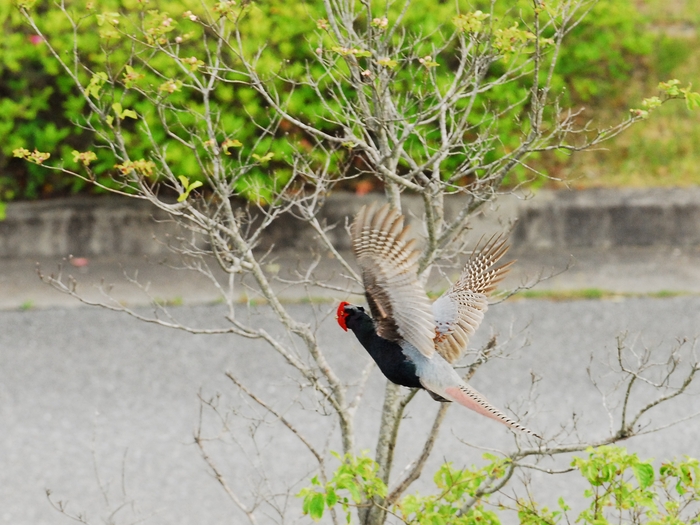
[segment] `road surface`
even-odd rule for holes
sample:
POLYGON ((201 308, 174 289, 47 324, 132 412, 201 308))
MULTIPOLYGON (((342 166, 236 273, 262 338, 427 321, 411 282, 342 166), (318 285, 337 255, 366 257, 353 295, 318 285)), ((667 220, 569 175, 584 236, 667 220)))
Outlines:
MULTIPOLYGON (((192 440, 199 422, 200 396, 210 399, 220 393, 219 408, 226 414, 235 439, 210 442, 209 449, 234 489, 245 498, 247 489, 276 494, 290 517, 297 518, 298 501, 279 497, 285 486, 297 492, 313 469, 313 458, 285 428, 269 416, 262 424, 254 416, 259 413, 223 374, 230 370, 277 408, 285 412, 319 446, 339 447, 331 416, 316 413, 316 400, 300 391, 298 380, 262 343, 229 336, 197 336, 139 322, 125 316, 93 307, 0 312, 0 523, 31 525, 68 523, 67 519, 51 507, 44 492, 50 488, 53 500, 67 502, 69 512, 84 513, 91 523, 102 523, 115 508, 114 523, 131 523, 140 517, 158 525, 245 523, 244 518, 213 478, 192 440), (233 405, 238 413, 226 412, 233 405)), ((536 409, 525 420, 536 431, 550 437, 576 413, 580 435, 589 440, 605 436, 609 423, 598 392, 587 377, 587 366, 606 387, 612 380, 603 364, 613 358, 617 336, 625 332, 627 344, 661 355, 681 339, 700 335, 700 297, 661 298, 629 298, 620 300, 557 302, 530 299, 493 305, 474 342, 477 348, 493 333, 515 354, 512 358, 494 360, 481 368, 471 383, 499 406, 509 406, 522 415, 532 375, 538 376, 536 409)), ((514 437, 505 427, 458 407, 451 407, 429 470, 445 459, 459 466, 479 462, 482 451, 461 443, 511 450, 514 437)), ((661 459, 683 454, 700 456, 700 420, 627 442, 626 446, 646 457, 661 459)), ((321 320, 319 335, 332 363, 346 380, 356 380, 368 359, 351 334, 342 333, 330 314, 321 320)), ((409 408, 397 454, 397 475, 415 454, 437 405, 423 392, 409 408)), ((372 448, 382 401, 383 379, 375 368, 356 419, 359 448, 372 448)), ((225 325, 222 306, 174 307, 175 316, 198 326, 225 325)), ((574 482, 533 477, 534 491, 545 499, 560 495, 576 500, 581 488, 574 482)), ((652 413, 660 425, 700 409, 699 387, 693 394, 652 413)), ((294 305, 291 310, 302 319, 313 319, 312 308, 324 315, 335 307, 329 303, 316 306, 294 305)), ((268 310, 243 310, 257 323, 274 328, 268 310)), ((204 412, 205 428, 210 437, 217 428, 210 410, 204 412)), ((263 508, 261 523, 278 522, 275 509, 263 508)), ((418 486, 424 494, 430 489, 430 475, 418 486)), ((653 392, 640 392, 648 402, 653 392)))

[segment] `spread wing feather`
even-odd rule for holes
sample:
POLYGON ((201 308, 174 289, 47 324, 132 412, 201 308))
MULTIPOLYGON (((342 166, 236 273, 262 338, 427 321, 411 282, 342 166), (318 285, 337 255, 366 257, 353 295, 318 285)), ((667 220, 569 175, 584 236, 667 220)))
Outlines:
POLYGON ((439 354, 451 363, 457 360, 465 351, 469 340, 480 324, 488 307, 487 297, 493 291, 515 261, 494 268, 509 248, 503 235, 497 234, 488 239, 482 248, 476 247, 458 280, 439 298, 432 304, 433 314, 436 320, 436 333, 435 345, 439 354))
POLYGON ((353 249, 361 271, 367 299, 379 336, 394 341, 405 339, 427 357, 434 355, 435 322, 430 302, 417 276, 417 269, 420 252, 414 248, 415 240, 408 240, 409 228, 404 225, 404 217, 386 204, 377 209, 375 205, 365 206, 358 213, 351 227, 353 249))

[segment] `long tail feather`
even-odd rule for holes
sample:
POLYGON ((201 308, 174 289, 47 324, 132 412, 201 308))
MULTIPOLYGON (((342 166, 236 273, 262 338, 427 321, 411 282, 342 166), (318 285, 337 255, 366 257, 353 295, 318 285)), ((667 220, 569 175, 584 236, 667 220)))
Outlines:
POLYGON ((538 438, 542 439, 540 436, 512 419, 493 406, 478 392, 464 383, 458 386, 450 387, 444 389, 445 397, 466 407, 478 413, 502 423, 513 429, 526 433, 538 438))

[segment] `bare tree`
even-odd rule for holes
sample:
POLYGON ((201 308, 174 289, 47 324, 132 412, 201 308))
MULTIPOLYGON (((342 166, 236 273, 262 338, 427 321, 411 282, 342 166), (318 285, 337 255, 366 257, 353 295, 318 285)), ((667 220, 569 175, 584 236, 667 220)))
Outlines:
MULTIPOLYGON (((281 358, 303 387, 314 393, 320 411, 335 415, 343 454, 357 454, 355 416, 362 398, 369 368, 352 384, 344 383, 317 337, 316 326, 296 318, 276 293, 275 275, 265 271, 268 252, 258 249, 270 225, 284 217, 295 216, 315 232, 318 252, 332 255, 346 283, 336 288, 316 278, 313 264, 287 285, 335 288, 339 295, 361 292, 361 279, 335 241, 342 225, 322 224, 318 215, 329 191, 339 182, 361 175, 375 178, 391 205, 399 209, 404 191, 420 196, 423 202, 422 227, 426 236, 419 270, 425 280, 434 266, 465 252, 465 234, 474 211, 500 194, 505 176, 518 166, 531 170, 533 177, 545 176, 527 164, 532 153, 555 151, 575 152, 595 147, 647 116, 639 109, 606 130, 580 123, 581 111, 562 108, 552 86, 554 70, 565 37, 585 16, 594 2, 587 0, 565 0, 544 4, 535 0, 528 11, 520 13, 520 26, 502 26, 495 15, 496 1, 490 3, 490 11, 456 12, 437 33, 425 34, 402 23, 412 3, 323 0, 325 15, 308 44, 314 49, 315 63, 306 64, 306 73, 289 78, 283 69, 276 73, 260 72, 264 48, 251 54, 246 45, 245 23, 250 3, 221 2, 184 13, 186 22, 202 29, 201 57, 188 56, 183 38, 166 12, 103 13, 102 24, 129 54, 120 63, 105 44, 106 62, 98 71, 88 64, 78 44, 85 19, 60 3, 59 8, 72 23, 76 43, 70 60, 55 50, 55 58, 84 93, 90 114, 80 124, 96 136, 96 150, 74 153, 82 168, 74 171, 62 164, 50 165, 40 152, 18 151, 18 155, 120 194, 150 202, 182 227, 183 234, 171 248, 183 257, 187 267, 207 277, 227 306, 226 326, 212 329, 188 325, 159 304, 150 316, 110 301, 99 304, 152 323, 200 334, 227 334, 264 341, 281 358), (228 109, 217 102, 215 91, 222 88, 251 87, 268 110, 266 118, 248 124, 257 127, 256 143, 242 145, 221 118, 228 109), (276 335, 241 315, 237 287, 244 277, 289 337, 276 335), (174 170, 168 155, 168 143, 183 146, 197 162, 199 174, 186 176, 174 170), (272 181, 258 203, 240 199, 240 187, 256 172, 267 172, 272 181), (91 163, 105 147, 117 159, 112 184, 105 184, 91 171, 91 163), (299 89, 310 90, 324 109, 314 120, 290 103, 299 89), (271 137, 279 136, 293 126, 292 152, 280 160, 275 151, 262 152, 271 137), (512 84, 525 86, 520 99, 499 107, 489 96, 495 89, 512 84), (519 122, 517 147, 503 148, 497 125, 502 118, 519 122), (128 134, 135 131, 140 140, 149 142, 150 159, 131 158, 128 134), (148 117, 134 113, 127 104, 135 99, 148 101, 154 110, 148 117), (452 218, 445 215, 445 199, 454 194, 465 204, 452 218), (283 163, 293 175, 276 181, 270 163, 283 163), (141 82, 141 78, 158 79, 158 84, 141 82), (185 99, 170 96, 175 92, 186 93, 185 99)), ((657 405, 685 391, 698 369, 697 360, 681 373, 674 353, 665 365, 668 375, 655 386, 666 391, 635 412, 629 409, 636 383, 652 380, 643 375, 651 363, 648 355, 629 366, 620 351, 619 372, 625 400, 607 438, 595 441, 579 434, 574 420, 563 424, 561 432, 528 446, 517 439, 506 477, 490 479, 461 511, 466 513, 479 498, 503 488, 517 469, 540 468, 529 460, 626 439, 639 433, 639 418, 657 405), (670 378, 683 374, 677 385, 670 378)), ((374 458, 379 466, 379 478, 388 486, 404 411, 415 395, 387 382, 374 458)), ((448 407, 438 410, 419 456, 382 498, 374 496, 358 507, 361 524, 385 523, 388 511, 422 474, 448 407)), ((271 415, 306 447, 322 480, 329 476, 329 454, 260 392, 252 392, 240 376, 228 377, 251 402, 271 415)), ((194 441, 222 487, 253 525, 261 519, 257 502, 234 490, 208 450, 208 439, 199 431, 194 441)), ((49 285, 84 301, 71 277, 41 275, 49 285)), ((502 347, 493 342, 472 355, 469 376, 502 347)), ((222 429, 228 430, 228 417, 213 400, 203 398, 203 407, 221 416, 222 429)), ((22 12, 37 33, 42 34, 40 17, 23 5, 22 12)), ((661 102, 684 94, 666 92, 661 102)))

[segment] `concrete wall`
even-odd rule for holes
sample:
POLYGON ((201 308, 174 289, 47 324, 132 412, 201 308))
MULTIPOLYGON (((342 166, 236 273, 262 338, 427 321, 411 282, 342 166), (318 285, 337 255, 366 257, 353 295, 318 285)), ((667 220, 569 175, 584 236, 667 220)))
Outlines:
POLYGON ((111 197, 87 198, 83 197, 35 202, 8 203, 6 220, 0 222, 0 257, 5 258, 41 256, 90 256, 119 254, 156 254, 165 251, 163 246, 153 240, 154 233, 162 240, 168 240, 178 229, 149 204, 135 199, 111 197))
MULTIPOLYGON (((530 199, 507 195, 488 205, 474 217, 471 225, 477 234, 507 230, 511 222, 518 218, 512 237, 514 245, 536 248, 570 247, 661 246, 700 246, 700 188, 672 189, 631 190, 542 191, 530 199)), ((175 240, 178 229, 164 214, 145 202, 134 199, 109 196, 97 198, 84 197, 36 202, 10 203, 7 207, 7 218, 0 222, 0 258, 74 256, 101 256, 121 254, 136 254, 154 255, 167 252, 165 243, 175 240)), ((373 198, 337 193, 329 197, 323 210, 322 223, 338 225, 329 233, 341 249, 349 247, 349 239, 343 227, 345 218, 353 215, 360 206, 373 198)), ((314 234, 295 218, 287 217, 271 228, 262 246, 303 247, 314 242, 314 234)), ((422 203, 419 198, 407 196, 404 201, 406 215, 420 216, 422 203)), ((465 201, 459 197, 446 199, 447 216, 456 214, 465 201)))
POLYGON ((627 246, 700 246, 700 188, 656 188, 645 190, 629 189, 543 192, 520 209, 518 225, 514 233, 514 243, 533 247, 582 246, 604 247, 627 246))

